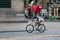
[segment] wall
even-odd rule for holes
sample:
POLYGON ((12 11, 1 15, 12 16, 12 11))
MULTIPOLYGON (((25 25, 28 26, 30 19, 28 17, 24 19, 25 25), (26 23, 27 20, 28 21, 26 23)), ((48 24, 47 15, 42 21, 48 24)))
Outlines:
POLYGON ((22 0, 11 0, 11 8, 15 10, 16 11, 20 11, 20 12, 24 10, 24 1, 22 0))
POLYGON ((6 17, 4 16, 9 16, 9 15, 13 16, 14 15, 15 17, 16 12, 20 12, 19 13, 24 11, 24 1, 22 0, 11 0, 11 8, 0 8, 0 18, 2 16, 6 17), (12 11, 13 11, 13 12, 12 13, 12 11))

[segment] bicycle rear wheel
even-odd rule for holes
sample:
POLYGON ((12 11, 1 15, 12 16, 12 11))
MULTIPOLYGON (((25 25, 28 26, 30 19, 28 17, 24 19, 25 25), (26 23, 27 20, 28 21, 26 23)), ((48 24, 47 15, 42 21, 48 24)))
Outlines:
POLYGON ((39 32, 42 33, 46 30, 46 28, 44 24, 40 24, 39 27, 39 32))
POLYGON ((32 33, 34 30, 34 26, 30 24, 29 23, 26 27, 26 31, 29 33, 32 33))

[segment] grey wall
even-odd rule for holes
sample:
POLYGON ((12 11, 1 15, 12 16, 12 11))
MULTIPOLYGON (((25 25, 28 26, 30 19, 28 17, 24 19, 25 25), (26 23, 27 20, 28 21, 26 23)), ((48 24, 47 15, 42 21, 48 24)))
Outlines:
POLYGON ((14 9, 16 11, 20 11, 20 12, 24 10, 24 1, 22 0, 11 0, 11 5, 12 9, 14 9))
POLYGON ((18 12, 23 12, 24 10, 24 1, 22 0, 11 0, 11 8, 0 8, 0 16, 5 16, 10 14, 11 15, 15 15, 17 11, 18 12), (10 11, 15 11, 13 12, 10 11))

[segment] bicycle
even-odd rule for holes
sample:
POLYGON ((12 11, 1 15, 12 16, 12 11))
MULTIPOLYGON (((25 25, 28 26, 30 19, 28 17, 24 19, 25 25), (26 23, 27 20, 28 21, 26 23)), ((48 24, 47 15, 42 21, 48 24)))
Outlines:
MULTIPOLYGON (((42 21, 38 23, 38 27, 35 29, 41 33, 43 33, 46 29, 45 25, 40 23, 42 22, 42 21), (37 28, 38 28, 38 29, 37 30, 37 28)), ((32 33, 34 30, 34 24, 32 23, 30 24, 29 24, 26 26, 26 30, 28 33, 32 33)), ((32 21, 33 23, 33 20, 32 21)))

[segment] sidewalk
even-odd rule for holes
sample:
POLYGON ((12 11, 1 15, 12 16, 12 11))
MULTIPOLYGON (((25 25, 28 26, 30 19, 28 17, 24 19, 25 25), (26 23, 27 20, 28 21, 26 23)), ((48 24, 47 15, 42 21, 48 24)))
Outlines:
POLYGON ((27 23, 27 19, 24 18, 26 17, 0 17, 0 23, 27 23))
POLYGON ((60 19, 53 19, 53 21, 48 20, 50 19, 45 19, 45 22, 60 22, 60 19))
MULTIPOLYGON (((23 16, 24 17, 21 16, 19 17, 0 17, 0 23, 27 23, 29 21, 27 20, 31 20, 32 19, 27 19, 23 16)), ((50 19, 45 19, 45 22, 60 22, 60 19, 55 19, 52 21, 48 20, 50 19)))
MULTIPOLYGON (((60 22, 60 19, 53 19, 53 21, 50 21, 50 19, 44 19, 45 21, 43 22, 60 22)), ((27 19, 30 20, 32 19, 27 19)))

